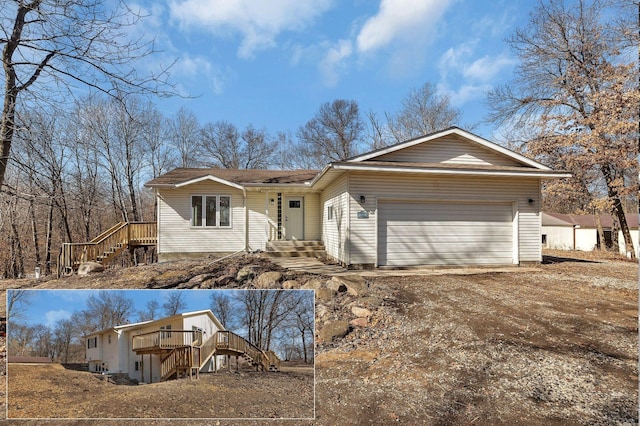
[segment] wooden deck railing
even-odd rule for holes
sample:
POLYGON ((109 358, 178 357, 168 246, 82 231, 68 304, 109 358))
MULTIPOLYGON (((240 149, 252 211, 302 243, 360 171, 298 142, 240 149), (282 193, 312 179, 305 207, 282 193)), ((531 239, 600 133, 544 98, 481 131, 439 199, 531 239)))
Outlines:
POLYGON ((269 364, 269 360, 264 351, 240 336, 230 331, 218 331, 216 338, 216 350, 235 352, 241 354, 247 354, 252 359, 255 364, 259 364, 264 369, 268 369, 269 364))
POLYGON ((187 372, 191 375, 192 371, 198 372, 211 357, 217 354, 225 354, 246 355, 251 359, 252 365, 260 366, 264 372, 273 367, 280 370, 280 360, 273 351, 263 351, 242 337, 230 331, 218 331, 206 341, 203 341, 203 333, 199 331, 187 330, 160 330, 138 335, 132 337, 132 349, 137 352, 143 353, 152 353, 163 350, 166 354, 161 363, 161 381, 172 377, 174 373, 187 372))
POLYGON ((169 349, 188 346, 198 346, 202 345, 202 332, 190 330, 161 330, 133 336, 132 341, 132 350, 137 351, 169 349))
POLYGON ((185 347, 176 348, 161 362, 161 380, 166 380, 174 374, 178 374, 181 370, 188 371, 194 364, 192 347, 187 346, 185 347))
POLYGON ((131 246, 150 245, 155 245, 157 242, 157 231, 155 222, 120 222, 102 233, 89 242, 83 243, 63 243, 60 254, 58 258, 58 277, 63 273, 74 272, 82 262, 92 261, 101 262, 107 261, 122 250, 131 246))

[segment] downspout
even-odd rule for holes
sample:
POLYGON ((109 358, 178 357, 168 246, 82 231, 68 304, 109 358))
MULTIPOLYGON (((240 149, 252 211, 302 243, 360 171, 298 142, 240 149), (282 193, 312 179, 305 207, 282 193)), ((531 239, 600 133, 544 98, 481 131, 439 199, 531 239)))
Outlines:
POLYGON ((250 249, 249 244, 249 213, 247 203, 247 195, 246 188, 243 186, 242 188, 244 201, 245 219, 245 252, 249 252, 250 249))

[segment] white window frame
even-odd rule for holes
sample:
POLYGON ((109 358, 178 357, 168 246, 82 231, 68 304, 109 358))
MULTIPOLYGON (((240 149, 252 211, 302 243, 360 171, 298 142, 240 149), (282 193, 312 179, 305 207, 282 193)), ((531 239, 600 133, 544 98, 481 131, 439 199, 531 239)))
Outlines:
POLYGON ((334 220, 335 216, 334 207, 333 205, 329 205, 328 207, 327 205, 327 220, 334 220))
POLYGON ((216 229, 214 228, 228 229, 233 228, 232 207, 232 196, 228 194, 191 194, 189 198, 190 223, 190 227, 194 229, 216 229), (216 198, 216 214, 215 225, 206 225, 206 198, 216 198), (229 225, 220 225, 221 210, 220 209, 220 198, 229 198, 229 225), (201 213, 202 225, 194 225, 193 208, 193 197, 201 197, 201 213))

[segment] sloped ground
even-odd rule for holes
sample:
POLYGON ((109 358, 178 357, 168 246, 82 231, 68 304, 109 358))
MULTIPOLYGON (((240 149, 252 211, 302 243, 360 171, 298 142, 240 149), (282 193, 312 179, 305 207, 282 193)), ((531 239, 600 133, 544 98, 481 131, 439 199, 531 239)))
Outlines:
MULTIPOLYGON (((464 424, 636 424, 638 420, 638 265, 612 256, 605 260, 591 254, 548 252, 548 263, 535 268, 515 268, 509 271, 482 270, 430 272, 426 275, 365 277, 361 291, 352 291, 325 276, 309 283, 309 274, 285 272, 279 283, 293 278, 305 286, 316 287, 316 335, 338 321, 352 321, 342 337, 316 344, 316 420, 297 424, 464 424)), ((214 264, 200 262, 153 265, 89 277, 35 283, 23 281, 18 285, 48 288, 207 287, 225 282, 224 287, 253 287, 254 280, 239 282, 230 278, 245 265, 259 266, 256 273, 278 268, 265 260, 248 255, 214 264)), ((129 398, 104 405, 129 406, 134 401, 129 398)), ((14 398, 9 370, 9 414, 14 398)), ((30 395, 32 406, 42 393, 30 395)), ((140 402, 138 410, 151 410, 140 402)), ((164 420, 144 424, 165 424, 164 420)), ((293 403, 300 399, 294 391, 293 403)))
POLYGON ((199 380, 183 379, 145 385, 133 386, 117 385, 98 378, 92 373, 69 370, 58 364, 27 365, 23 364, 10 364, 9 369, 9 386, 8 419, 27 418, 237 418, 312 418, 314 406, 313 399, 313 367, 288 368, 285 364, 281 372, 257 372, 245 369, 237 373, 224 371, 214 374, 202 374, 199 380))

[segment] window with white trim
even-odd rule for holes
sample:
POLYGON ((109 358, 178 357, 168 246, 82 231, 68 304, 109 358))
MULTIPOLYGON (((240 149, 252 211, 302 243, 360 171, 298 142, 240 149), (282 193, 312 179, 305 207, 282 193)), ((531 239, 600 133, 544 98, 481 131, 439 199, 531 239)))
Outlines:
POLYGON ((330 206, 327 206, 327 220, 333 220, 334 218, 334 208, 331 204, 330 206))
POLYGON ((231 228, 231 196, 225 195, 191 195, 191 219, 190 223, 192 227, 212 227, 231 228))
POLYGON ((97 337, 92 337, 94 338, 89 338, 87 341, 87 346, 89 349, 92 348, 96 348, 97 346, 97 337))

